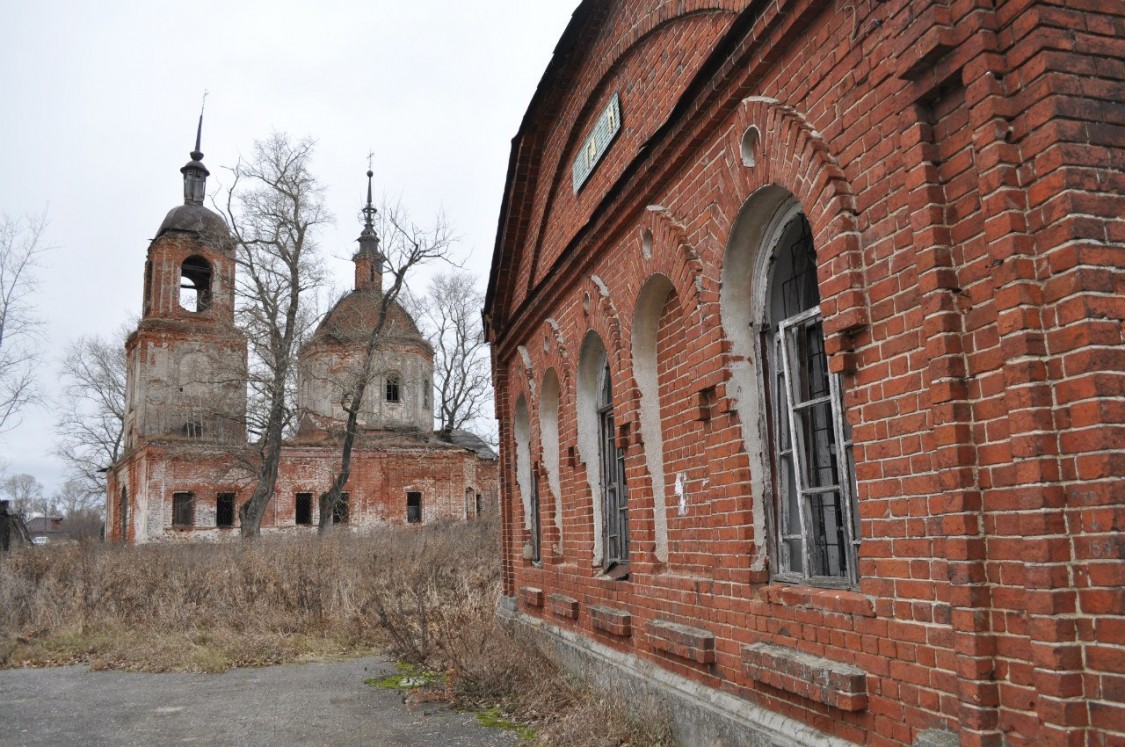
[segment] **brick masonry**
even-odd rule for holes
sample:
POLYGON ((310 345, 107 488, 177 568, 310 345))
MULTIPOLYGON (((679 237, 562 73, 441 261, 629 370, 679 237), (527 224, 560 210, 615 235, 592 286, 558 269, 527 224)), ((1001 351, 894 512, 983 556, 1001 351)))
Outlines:
POLYGON ((505 595, 527 585, 582 601, 577 617, 552 622, 646 662, 856 743, 901 745, 955 731, 964 745, 1110 744, 1125 740, 1125 594, 1122 590, 1125 463, 1125 9, 1110 2, 930 0, 645 2, 583 2, 560 43, 513 145, 486 308, 500 422, 505 595), (771 477, 750 311, 758 304, 754 264, 772 207, 795 201, 812 229, 829 368, 841 375, 844 411, 854 442, 859 538, 857 581, 836 589, 781 582, 771 534, 771 477), (609 356, 618 444, 624 448, 631 553, 627 580, 604 576, 599 554, 601 510, 583 437, 583 348, 594 334, 609 356), (868 700, 826 702, 823 690, 779 686, 745 671, 744 651, 760 645, 787 649, 864 673, 868 700), (542 563, 523 559, 529 537, 510 416, 521 397, 529 414, 525 443, 541 489, 542 563), (613 93, 621 96, 622 129, 577 194, 569 177, 580 146, 613 93), (706 666, 668 650, 662 619, 714 633, 714 661, 706 666), (606 636, 591 610, 604 605, 631 615, 631 637, 606 636))

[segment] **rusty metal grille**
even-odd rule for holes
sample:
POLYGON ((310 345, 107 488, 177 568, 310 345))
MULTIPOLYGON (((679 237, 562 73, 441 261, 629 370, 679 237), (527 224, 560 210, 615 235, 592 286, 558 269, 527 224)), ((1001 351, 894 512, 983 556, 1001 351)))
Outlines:
POLYGON ((538 465, 534 465, 533 472, 530 506, 532 561, 536 563, 541 562, 541 516, 540 493, 538 473, 538 465))
POLYGON ((610 370, 607 359, 603 364, 599 384, 598 414, 599 428, 599 451, 602 489, 604 565, 607 569, 614 564, 628 563, 629 551, 627 498, 625 479, 624 449, 619 448, 616 443, 610 370))

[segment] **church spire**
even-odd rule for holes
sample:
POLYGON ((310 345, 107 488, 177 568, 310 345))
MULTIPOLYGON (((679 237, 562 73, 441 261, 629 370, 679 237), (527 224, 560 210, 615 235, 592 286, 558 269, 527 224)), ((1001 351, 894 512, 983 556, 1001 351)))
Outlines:
POLYGON ((383 264, 385 258, 379 250, 380 240, 374 228, 373 220, 377 212, 372 203, 372 182, 373 172, 370 168, 367 172, 368 181, 367 192, 367 202, 362 211, 364 218, 364 227, 358 239, 359 251, 352 257, 355 264, 355 290, 374 288, 381 291, 383 264))
MULTIPOLYGON (((181 172, 184 176, 184 205, 202 205, 205 197, 206 177, 209 176, 209 172, 202 162, 203 154, 201 150, 201 136, 203 116, 203 105, 201 108, 198 123, 194 150, 190 153, 191 161, 181 168, 181 172)), ((205 105, 206 91, 204 97, 204 107, 205 105)))

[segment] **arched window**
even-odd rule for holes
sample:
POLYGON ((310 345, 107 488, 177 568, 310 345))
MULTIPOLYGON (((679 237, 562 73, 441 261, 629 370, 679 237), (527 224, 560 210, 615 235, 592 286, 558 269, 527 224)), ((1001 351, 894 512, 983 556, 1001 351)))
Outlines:
POLYGON ((126 486, 121 486, 118 508, 118 517, 119 540, 122 542, 127 542, 128 519, 128 496, 126 486))
POLYGON ((210 308, 212 299, 211 285, 212 275, 212 268, 206 259, 196 254, 186 259, 181 268, 180 297, 180 306, 190 312, 202 312, 210 308))
POLYGON ((516 470, 516 482, 523 511, 524 522, 523 527, 528 533, 528 541, 524 546, 523 557, 528 560, 537 561, 538 528, 539 524, 537 498, 535 494, 537 488, 532 466, 530 443, 530 420, 529 409, 525 398, 522 393, 515 404, 513 420, 513 434, 515 442, 516 470))
POLYGON ((625 481, 624 450, 617 445, 614 419, 611 375, 608 358, 604 353, 599 368, 597 403, 599 446, 599 461, 602 488, 604 568, 610 573, 615 566, 621 566, 628 563, 629 555, 627 496, 625 481))
POLYGON ((798 213, 777 233, 769 271, 762 348, 767 360, 765 387, 771 425, 770 441, 779 578, 856 582, 856 543, 851 433, 843 414, 839 376, 829 373, 820 313, 815 254, 809 225, 804 215, 798 213))
POLYGON ((385 398, 387 402, 394 403, 401 402, 402 389, 400 376, 397 373, 387 374, 385 386, 385 398))

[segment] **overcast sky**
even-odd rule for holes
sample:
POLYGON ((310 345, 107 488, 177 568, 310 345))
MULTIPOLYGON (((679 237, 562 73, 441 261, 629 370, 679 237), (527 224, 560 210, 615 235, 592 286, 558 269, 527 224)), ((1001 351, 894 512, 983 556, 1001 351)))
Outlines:
MULTIPOLYGON (((365 197, 367 153, 374 151, 375 191, 400 197, 416 219, 427 220, 442 209, 461 238, 460 252, 483 288, 487 277, 511 139, 577 0, 321 0, 315 4, 276 0, 122 1, 8 0, 0 27, 0 89, 4 97, 0 124, 0 211, 12 215, 49 213, 46 241, 53 247, 40 271, 39 315, 45 326, 41 382, 48 395, 56 393, 60 359, 68 342, 80 335, 107 335, 140 311, 143 267, 148 244, 167 211, 182 202, 182 167, 192 149, 202 93, 208 91, 202 146, 213 192, 240 154, 274 129, 318 141, 313 168, 323 183, 336 223, 320 240, 338 291, 350 287, 357 213, 365 197)), ((55 415, 50 406, 27 412, 20 426, 0 438, 7 474, 30 472, 52 493, 65 478, 63 465, 53 456, 55 415)))

